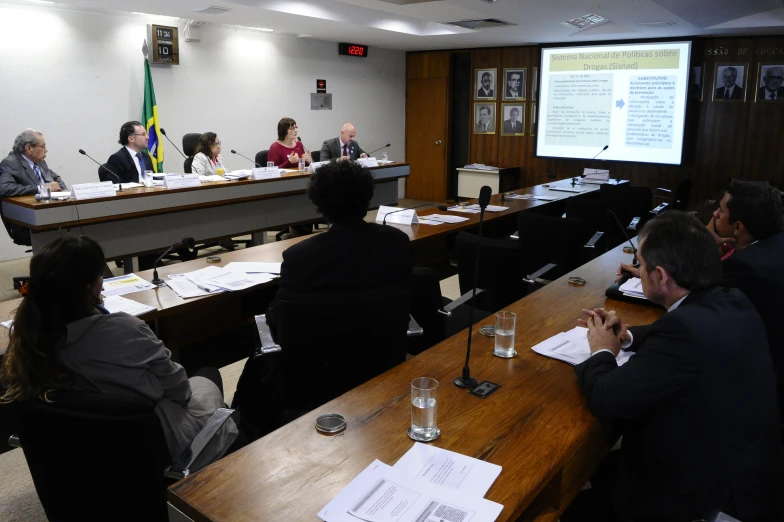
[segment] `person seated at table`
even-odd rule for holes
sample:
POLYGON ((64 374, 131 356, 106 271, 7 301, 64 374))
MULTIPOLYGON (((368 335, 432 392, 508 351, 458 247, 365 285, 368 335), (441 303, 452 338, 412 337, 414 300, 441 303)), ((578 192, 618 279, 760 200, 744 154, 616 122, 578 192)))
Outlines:
POLYGON ((284 117, 279 122, 277 128, 278 140, 269 147, 268 154, 268 161, 273 163, 280 168, 298 168, 298 163, 300 158, 304 158, 307 164, 311 163, 311 156, 309 151, 305 149, 301 141, 297 139, 298 129, 296 122, 292 118, 284 117))
POLYGON ((369 157, 355 140, 356 132, 354 125, 350 123, 345 123, 341 129, 339 137, 334 138, 324 141, 320 153, 320 161, 327 161, 334 159, 339 161, 346 159, 355 160, 358 158, 365 158, 369 157))
POLYGON ((206 132, 200 136, 196 149, 192 164, 192 173, 207 176, 219 174, 224 176, 225 170, 220 154, 221 150, 221 144, 215 132, 206 132))
MULTIPOLYGON (((155 406, 155 412, 160 420, 172 459, 179 457, 216 410, 224 406, 219 373, 214 368, 188 379, 183 367, 171 360, 170 353, 145 322, 125 313, 111 313, 102 307, 101 295, 103 280, 104 254, 99 244, 85 236, 59 238, 40 249, 31 259, 29 289, 15 315, 6 357, 0 373, 0 381, 5 392, 0 399, 0 403, 41 399, 57 403, 57 391, 63 389, 145 399, 155 406)), ((238 436, 238 429, 230 418, 204 450, 195 463, 196 469, 222 457, 238 436)))
POLYGON ((147 148, 148 138, 147 133, 143 125, 137 121, 131 121, 123 124, 120 129, 118 142, 123 147, 110 156, 106 163, 106 167, 99 167, 99 178, 103 181, 112 181, 118 184, 118 179, 108 173, 110 172, 117 176, 122 183, 139 182, 145 170, 153 171, 152 161, 149 155, 143 151, 147 148))
POLYGON ((11 152, 0 163, 0 197, 11 197, 37 194, 39 185, 49 184, 50 191, 63 191, 68 190, 67 185, 57 173, 50 169, 45 161, 47 153, 46 142, 41 132, 33 129, 24 129, 15 139, 11 152))
POLYGON ((772 520, 778 488, 778 460, 781 456, 773 369, 763 322, 749 300, 739 290, 720 287, 722 269, 711 233, 696 218, 680 211, 669 211, 647 222, 639 236, 640 275, 645 298, 666 308, 668 312, 651 325, 628 328, 617 313, 603 309, 587 310, 578 324, 586 327, 591 357, 574 368, 590 409, 602 422, 619 422, 623 436, 614 494, 614 506, 622 520, 671 521, 709 520, 715 509, 743 521, 772 520), (637 352, 619 368, 615 358, 622 348, 637 352))

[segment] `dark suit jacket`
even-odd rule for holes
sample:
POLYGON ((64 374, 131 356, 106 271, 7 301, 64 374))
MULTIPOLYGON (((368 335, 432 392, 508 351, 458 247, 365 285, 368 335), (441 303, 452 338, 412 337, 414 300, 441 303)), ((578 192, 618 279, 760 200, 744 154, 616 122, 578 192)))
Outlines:
MULTIPOLYGON (((327 161, 331 159, 336 159, 342 156, 342 150, 339 137, 337 137, 324 141, 320 153, 320 161, 327 161)), ((353 141, 348 144, 348 155, 351 160, 356 160, 361 154, 365 152, 356 141, 353 141)))
POLYGON ((477 92, 477 98, 488 99, 493 98, 495 97, 494 90, 490 89, 487 94, 485 94, 483 89, 479 88, 477 92))
MULTIPOLYGON (((763 86, 758 89, 758 94, 757 99, 760 100, 765 100, 767 99, 766 95, 766 91, 767 89, 763 86)), ((777 90, 776 95, 776 99, 778 99, 784 97, 784 87, 779 87, 777 90)))
POLYGON ((590 408, 602 421, 620 421, 623 437, 621 458, 615 493, 615 506, 624 517, 666 521, 686 521, 703 518, 712 510, 718 509, 745 522, 768 519, 775 497, 780 449, 774 378, 763 323, 748 299, 738 289, 715 288, 690 294, 677 309, 664 315, 652 325, 633 330, 635 354, 623 367, 617 367, 614 356, 607 352, 596 354, 576 367, 577 376, 590 408))
POLYGON ((413 260, 408 235, 393 227, 364 222, 361 218, 333 224, 327 232, 318 234, 284 250, 278 291, 266 314, 267 322, 274 336, 276 323, 275 308, 281 296, 305 292, 323 292, 328 293, 370 290, 398 284, 409 287, 413 264, 413 260))
MULTIPOLYGON (((136 167, 136 163, 124 145, 122 148, 110 156, 106 163, 106 168, 116 174, 123 183, 139 182, 139 174, 136 167)), ((112 181, 116 184, 117 180, 107 174, 105 167, 99 167, 98 173, 100 181, 112 181)), ((146 153, 142 152, 145 165, 145 170, 153 170, 152 161, 146 153)))
POLYGON ((511 120, 504 120, 503 125, 503 133, 507 134, 518 133, 524 133, 522 123, 519 119, 516 123, 516 127, 514 130, 512 129, 511 120))
POLYGON ((779 232, 773 236, 736 251, 722 262, 723 276, 723 285, 741 290, 749 299, 755 307, 765 324, 771 354, 779 383, 784 381, 784 270, 781 265, 784 261, 784 232, 779 232))
MULTIPOLYGON (((743 88, 736 84, 731 95, 730 99, 743 99, 744 95, 743 92, 743 88)), ((722 86, 716 89, 714 99, 724 99, 724 93, 726 87, 722 86)))
MULTIPOLYGON (((29 164, 21 155, 12 152, 0 162, 0 197, 9 197, 27 195, 34 195, 38 193, 38 182, 36 174, 29 164)), ((61 185, 63 190, 67 190, 67 186, 60 176, 48 167, 45 161, 41 161, 39 165, 42 171, 42 176, 46 182, 57 182, 61 185)))

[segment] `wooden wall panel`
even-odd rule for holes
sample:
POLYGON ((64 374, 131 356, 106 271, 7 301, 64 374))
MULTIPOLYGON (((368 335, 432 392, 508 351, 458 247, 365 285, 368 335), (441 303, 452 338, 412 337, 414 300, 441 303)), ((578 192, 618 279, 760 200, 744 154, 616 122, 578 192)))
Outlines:
POLYGON ((447 50, 438 52, 418 53, 407 53, 407 78, 449 78, 450 54, 447 50))
POLYGON ((471 117, 472 133, 469 142, 469 162, 497 166, 498 160, 498 138, 500 134, 499 109, 500 105, 499 96, 500 83, 499 79, 502 73, 502 54, 499 49, 481 49, 473 51, 472 64, 472 88, 471 117), (480 86, 476 84, 475 70, 486 68, 497 68, 496 85, 496 102, 481 102, 495 104, 495 134, 474 134, 473 130, 476 125, 474 114, 474 106, 477 102, 473 98, 480 86))

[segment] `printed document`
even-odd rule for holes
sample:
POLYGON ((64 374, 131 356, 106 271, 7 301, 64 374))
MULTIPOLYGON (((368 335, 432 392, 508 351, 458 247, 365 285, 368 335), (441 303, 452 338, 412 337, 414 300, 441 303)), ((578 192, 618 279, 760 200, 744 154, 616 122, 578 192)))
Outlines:
POLYGON ((642 287, 640 278, 635 277, 631 277, 619 287, 619 291, 620 291, 625 295, 645 299, 642 287))
POLYGON ((224 289, 216 286, 198 284, 193 282, 184 274, 171 274, 167 283, 168 286, 178 294, 181 298, 185 299, 204 296, 222 292, 225 290, 224 289))
POLYGON ((231 291, 236 291, 245 289, 263 283, 273 278, 266 274, 255 274, 251 275, 240 271, 234 271, 214 266, 211 266, 192 272, 184 274, 191 282, 210 291, 214 291, 212 287, 216 287, 231 291), (259 275, 263 277, 253 277, 259 275))
POLYGON ((502 470, 500 466, 464 455, 430 445, 416 442, 408 452, 400 458, 393 468, 409 477, 414 477, 470 495, 481 497, 485 495, 502 470))
POLYGON ((103 289, 102 293, 104 297, 122 295, 151 289, 155 287, 152 283, 142 279, 137 275, 133 273, 103 280, 103 289))
POLYGON ((425 219, 432 221, 438 221, 444 223, 458 223, 468 221, 469 218, 458 216, 445 215, 437 214, 431 214, 420 218, 420 222, 425 219))
POLYGON ((130 315, 137 316, 157 310, 156 307, 146 305, 130 299, 129 299, 116 295, 114 296, 106 297, 103 302, 103 306, 111 313, 115 313, 124 312, 130 315))
POLYGON ((364 470, 317 514, 324 522, 355 522, 359 521, 372 522, 492 522, 496 520, 504 506, 479 497, 462 494, 458 491, 422 480, 415 480, 377 460, 364 470))
POLYGON ((227 264, 224 268, 228 270, 249 273, 261 273, 280 274, 281 267, 282 263, 278 262, 232 262, 227 264))
MULTIPOLYGON (((532 347, 532 350, 539 354, 575 365, 582 363, 591 356, 590 348, 587 339, 587 328, 578 326, 567 332, 560 333, 532 347)), ((634 352, 621 350, 616 359, 618 366, 622 366, 626 362, 634 355, 634 352)))
POLYGON ((507 194, 505 197, 508 199, 518 199, 525 200, 529 199, 547 201, 553 201, 559 198, 555 196, 549 196, 529 194, 507 194))

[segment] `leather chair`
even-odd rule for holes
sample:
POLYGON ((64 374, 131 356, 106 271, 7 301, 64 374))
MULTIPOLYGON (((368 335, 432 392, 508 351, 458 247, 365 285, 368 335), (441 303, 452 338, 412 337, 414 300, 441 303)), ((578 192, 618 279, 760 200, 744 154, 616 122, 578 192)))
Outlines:
POLYGON ((533 211, 518 212, 518 232, 524 243, 523 268, 529 275, 550 264, 554 265, 547 273, 550 280, 557 278, 575 269, 603 253, 600 242, 601 236, 595 237, 597 231, 581 220, 553 216, 533 211))
POLYGON ((193 158, 196 153, 196 148, 202 133, 188 133, 183 136, 182 141, 183 152, 187 157, 184 163, 184 173, 192 173, 192 166, 193 158))
MULTIPOLYGON (((652 204, 652 191, 646 187, 637 187, 626 184, 620 185, 602 184, 600 188, 600 196, 607 209, 612 209, 624 227, 628 229, 630 236, 636 235, 637 231, 641 229, 645 222, 656 214, 651 214, 652 204), (639 218, 634 222, 635 218, 639 218)), ((605 230, 611 248, 625 241, 625 237, 612 216, 608 216, 608 224, 605 230)))
POLYGON ((670 208, 683 211, 687 210, 690 201, 691 193, 693 186, 693 181, 687 178, 682 180, 678 185, 674 191, 660 187, 653 190, 653 198, 659 200, 658 207, 665 203, 670 208))
POLYGON ((268 150, 262 150, 255 155, 255 163, 256 163, 262 167, 266 167, 267 166, 268 156, 268 150))
POLYGON ((320 160, 320 150, 316 151, 311 151, 311 156, 312 162, 319 162, 320 160))
POLYGON ((8 441, 13 445, 22 447, 40 500, 50 521, 93 520, 123 520, 168 521, 166 487, 175 480, 187 476, 189 466, 233 411, 224 409, 218 411, 176 463, 172 463, 164 434, 153 404, 141 399, 119 398, 111 395, 70 391, 59 391, 54 394, 54 402, 49 403, 36 399, 23 403, 14 402, 11 406, 12 421, 17 434, 8 441))

